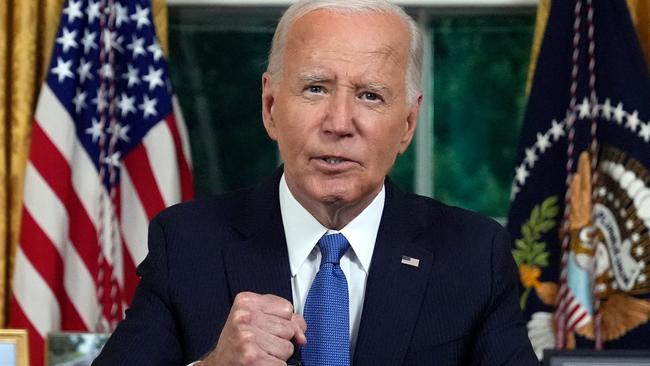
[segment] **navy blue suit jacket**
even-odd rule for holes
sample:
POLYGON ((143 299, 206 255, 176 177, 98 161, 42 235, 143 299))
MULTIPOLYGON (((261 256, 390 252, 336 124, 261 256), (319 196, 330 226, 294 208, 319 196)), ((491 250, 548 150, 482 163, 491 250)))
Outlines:
MULTIPOLYGON (((447 206, 428 198, 401 192, 387 181, 385 205, 370 268, 353 366, 408 365, 537 365, 518 306, 516 268, 510 253, 510 243, 506 232, 495 222, 464 210, 447 206), (402 255, 420 259, 418 267, 401 264, 402 255)), ((93 365, 185 365, 200 358, 213 348, 227 318, 234 296, 241 291, 275 294, 292 301, 291 276, 278 198, 279 171, 267 182, 256 188, 174 206, 162 212, 151 222, 149 232, 149 254, 138 269, 141 280, 131 307, 93 365)))

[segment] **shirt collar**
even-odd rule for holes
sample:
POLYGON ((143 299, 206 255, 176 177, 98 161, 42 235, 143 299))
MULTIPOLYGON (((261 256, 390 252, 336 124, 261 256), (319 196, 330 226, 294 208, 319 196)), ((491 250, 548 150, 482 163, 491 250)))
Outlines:
MULTIPOLYGON (((279 186, 279 196, 281 215, 285 233, 292 276, 296 274, 315 246, 320 238, 330 230, 318 222, 295 198, 289 189, 283 173, 279 186)), ((383 185, 381 190, 373 200, 362 212, 343 228, 340 231, 347 239, 364 270, 367 274, 369 269, 385 201, 385 189, 383 185)))

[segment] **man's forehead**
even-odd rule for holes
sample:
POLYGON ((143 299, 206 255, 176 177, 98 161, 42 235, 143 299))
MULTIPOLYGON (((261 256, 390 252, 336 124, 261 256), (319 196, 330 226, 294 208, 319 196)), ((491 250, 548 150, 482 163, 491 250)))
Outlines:
POLYGON ((293 57, 300 52, 305 59, 330 57, 344 60, 348 58, 357 62, 359 58, 378 59, 391 59, 398 64, 408 54, 409 42, 408 33, 401 19, 392 14, 375 12, 368 12, 349 14, 342 14, 331 11, 318 10, 309 13, 296 20, 289 29, 285 46, 286 57, 293 57))
POLYGON ((343 12, 330 9, 318 9, 309 12, 299 17, 289 26, 287 35, 288 39, 294 37, 304 41, 311 36, 332 36, 327 38, 333 38, 340 35, 335 31, 340 27, 352 27, 354 31, 345 33, 344 38, 348 39, 361 34, 371 35, 371 39, 386 45, 386 49, 376 52, 389 52, 394 51, 390 43, 400 45, 404 43, 404 37, 408 38, 408 25, 395 14, 382 11, 371 11, 343 12), (324 29, 328 32, 323 34, 324 29))

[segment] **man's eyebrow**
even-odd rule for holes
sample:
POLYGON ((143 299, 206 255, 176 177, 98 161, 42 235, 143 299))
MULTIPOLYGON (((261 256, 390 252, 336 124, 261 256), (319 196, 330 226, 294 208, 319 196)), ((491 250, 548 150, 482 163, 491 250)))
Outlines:
POLYGON ((301 73, 298 77, 299 80, 303 82, 310 83, 314 83, 327 81, 331 80, 331 78, 323 74, 317 73, 301 73))
POLYGON ((380 91, 391 90, 391 88, 387 85, 383 83, 377 82, 371 82, 367 83, 363 83, 358 86, 358 87, 368 89, 375 91, 380 91))

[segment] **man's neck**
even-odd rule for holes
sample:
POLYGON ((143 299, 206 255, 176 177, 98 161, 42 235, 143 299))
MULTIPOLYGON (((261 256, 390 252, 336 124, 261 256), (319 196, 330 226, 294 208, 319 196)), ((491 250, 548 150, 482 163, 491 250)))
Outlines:
POLYGON ((325 202, 314 200, 308 197, 304 196, 300 190, 292 188, 291 183, 287 181, 287 185, 291 193, 300 204, 323 226, 331 230, 340 230, 360 214, 374 199, 381 190, 384 185, 381 185, 371 194, 358 201, 352 202, 346 202, 342 200, 330 201, 325 202))

